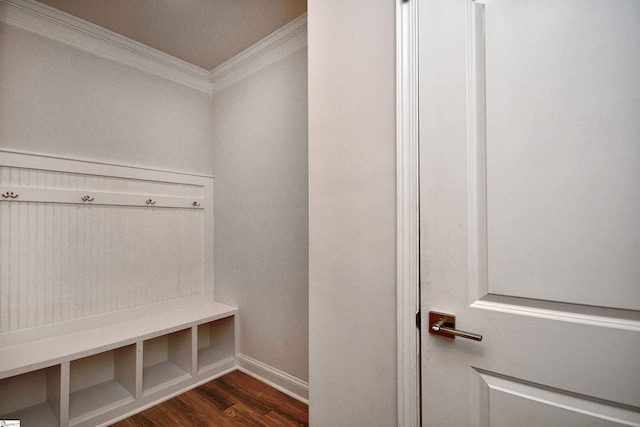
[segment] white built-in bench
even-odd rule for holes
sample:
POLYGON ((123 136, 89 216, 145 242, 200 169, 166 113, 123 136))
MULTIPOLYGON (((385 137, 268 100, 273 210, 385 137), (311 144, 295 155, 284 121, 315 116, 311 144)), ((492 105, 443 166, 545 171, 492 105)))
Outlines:
POLYGON ((111 423, 236 368, 238 309, 214 301, 213 268, 213 178, 209 177, 0 151, 0 350, 0 419, 20 419, 23 426, 99 426, 111 423))
MULTIPOLYGON (((5 342, 0 341, 0 419, 20 419, 23 426, 92 426, 107 424, 157 402, 206 382, 236 368, 236 308, 211 301, 199 301, 192 299, 123 312, 121 321, 115 321, 109 316, 86 319, 91 327, 55 336, 55 327, 44 327, 42 331, 32 330, 26 335, 47 334, 51 336, 29 342, 15 343, 20 337, 5 337, 5 342)), ((84 321, 74 321, 75 325, 62 325, 61 330, 76 328, 84 321)))

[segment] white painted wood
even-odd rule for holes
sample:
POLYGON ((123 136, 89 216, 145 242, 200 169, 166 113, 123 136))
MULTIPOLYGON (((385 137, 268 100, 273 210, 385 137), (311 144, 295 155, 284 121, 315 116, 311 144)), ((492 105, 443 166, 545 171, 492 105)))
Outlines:
POLYGON ((398 426, 419 426, 419 331, 416 327, 415 314, 419 309, 419 242, 418 139, 418 39, 417 35, 418 15, 418 2, 397 0, 396 5, 397 81, 396 110, 398 131, 396 144, 397 158, 397 281, 398 375, 398 426))
POLYGON ((55 427, 59 425, 57 420, 50 406, 45 402, 27 408, 13 413, 3 415, 3 418, 9 420, 20 420, 22 425, 30 425, 46 427, 55 427))
MULTIPOLYGON (((20 172, 14 169, 34 169, 36 173, 36 182, 51 182, 53 176, 60 174, 63 178, 62 185, 77 187, 79 182, 83 182, 78 175, 101 176, 111 178, 121 178, 125 181, 120 184, 120 189, 136 184, 129 181, 137 179, 154 182, 176 184, 186 184, 201 185, 201 179, 209 177, 204 175, 191 174, 123 165, 104 163, 82 160, 4 150, 0 150, 3 179, 12 180, 20 180, 20 172)), ((163 186, 163 193, 167 191, 163 186)))
POLYGON ((0 19, 10 24, 102 57, 131 66, 203 92, 211 93, 212 85, 208 71, 93 24, 38 2, 29 0, 0 0, 0 19))
POLYGON ((0 152, 0 194, 14 193, 18 198, 0 197, 0 230, 0 252, 5 260, 0 267, 0 296, 2 312, 0 316, 0 334, 22 330, 200 295, 213 296, 213 266, 205 259, 213 259, 213 223, 212 178, 6 152, 0 152), (92 201, 81 201, 86 194, 92 201), (154 204, 150 205, 145 202, 152 199, 154 204))
MULTIPOLYGON (((141 318, 39 341, 0 349, 0 358, 3 363, 0 372, 0 416, 7 414, 34 421, 35 425, 92 426, 111 423, 125 414, 130 414, 201 384, 227 372, 236 367, 235 349, 214 363, 206 360, 207 369, 195 375, 188 374, 192 364, 192 333, 200 325, 214 323, 220 319, 237 315, 237 309, 216 303, 199 301, 186 308, 163 311, 160 315, 141 318), (42 364, 52 367, 38 370, 24 357, 28 355, 40 355, 42 364), (143 366, 143 347, 147 357, 143 366), (60 356, 67 349, 68 354, 60 356)), ((232 343, 210 342, 211 347, 229 348, 236 345, 232 343)), ((213 334, 208 338, 217 340, 226 339, 230 334, 213 334)), ((235 321, 231 318, 226 324, 233 338, 235 321)))
POLYGON ((114 379, 114 351, 103 352, 84 358, 71 361, 70 372, 70 394, 114 379))
POLYGON ((235 325, 236 321, 235 317, 230 317, 199 325, 197 329, 198 341, 197 347, 198 357, 198 363, 197 372, 199 373, 214 367, 226 359, 235 357, 235 325))
POLYGON ((617 406, 610 402, 589 402, 585 396, 577 396, 560 391, 543 387, 539 385, 520 382, 514 379, 496 376, 488 373, 476 372, 480 377, 484 391, 489 399, 489 417, 492 421, 492 425, 507 427, 520 424, 523 420, 527 420, 527 425, 531 427, 557 425, 576 427, 588 425, 607 426, 618 426, 622 425, 635 426, 640 425, 640 413, 626 408, 617 406))
MULTIPOLYGON (((60 387, 60 408, 59 425, 62 427, 67 426, 69 422, 70 394, 70 361, 63 361, 59 366, 61 386, 60 387)), ((52 368, 56 369, 55 364, 52 368)))
POLYGON ((143 376, 144 364, 143 357, 143 353, 144 343, 141 341, 139 341, 135 344, 136 348, 135 371, 135 392, 134 396, 136 400, 142 398, 143 376))
POLYGON ((190 377, 188 373, 167 359, 159 363, 144 368, 143 375, 143 396, 151 395, 162 390, 178 383, 190 377))
POLYGON ((141 309, 136 309, 120 313, 122 317, 119 321, 108 315, 103 318, 104 324, 99 324, 100 317, 92 318, 92 322, 77 321, 77 329, 62 329, 64 335, 53 327, 44 328, 44 334, 34 334, 26 336, 35 340, 26 341, 13 337, 7 337, 6 341, 1 340, 6 337, 0 337, 0 378, 5 378, 57 364, 64 361, 73 360, 122 347, 141 341, 158 337, 198 324, 208 322, 237 314, 237 308, 210 301, 203 301, 199 298, 189 300, 189 304, 179 302, 141 309), (8 338, 14 338, 13 342, 8 338))
POLYGON ((190 375, 193 375, 192 368, 192 344, 192 335, 191 337, 192 328, 172 333, 168 337, 168 359, 190 375))
POLYGON ((144 341, 143 346, 143 368, 147 368, 164 362, 168 360, 168 335, 162 335, 151 339, 144 341))
POLYGON ((62 368, 58 365, 47 369, 46 384, 47 397, 46 402, 54 414, 57 420, 60 420, 63 412, 62 406, 67 404, 66 396, 63 397, 63 392, 62 387, 63 383, 62 378, 62 368))
POLYGON ((130 206, 156 208, 178 208, 194 210, 202 210, 203 197, 152 196, 148 193, 136 194, 128 194, 93 191, 84 191, 58 190, 0 185, 0 194, 4 194, 9 191, 19 195, 19 198, 11 200, 0 200, 4 204, 15 204, 28 202, 33 203, 43 203, 70 204, 88 206, 130 206), (87 202, 82 199, 88 197, 87 202), (192 205, 195 201, 197 206, 192 205), (149 200, 153 201, 147 204, 149 200))
POLYGON ((218 349, 214 347, 208 347, 198 350, 197 355, 199 366, 198 373, 202 373, 215 368, 221 363, 227 362, 229 359, 233 359, 233 356, 218 349))
POLYGON ((53 367, 32 372, 16 377, 0 380, 0 419, 21 419, 24 425, 33 425, 54 426, 58 425, 57 418, 60 412, 60 367, 53 367))
POLYGON ((197 336, 197 350, 210 346, 210 323, 205 323, 207 324, 198 325, 197 336))
POLYGON ((74 425, 94 417, 99 414, 133 401, 133 397, 118 381, 111 379, 72 393, 70 396, 70 425, 74 425))
POLYGON ((137 352, 135 343, 128 346, 114 350, 114 380, 121 384, 130 395, 136 397, 136 378, 137 360, 136 356, 137 352))
POLYGON ((640 310, 640 250, 638 246, 640 239, 640 193, 632 189, 640 182, 640 55, 636 54, 640 47, 640 9, 637 2, 625 1, 612 5, 604 1, 590 0, 573 13, 577 6, 569 2, 540 1, 519 5, 509 2, 502 5, 489 0, 486 5, 487 165, 487 235, 489 292, 495 294, 634 310, 640 310), (549 14, 571 17, 570 25, 555 25, 549 14), (531 28, 545 28, 543 32, 531 28))
POLYGON ((575 1, 448 1, 428 0, 420 3, 420 158, 422 326, 422 416, 425 425, 445 426, 580 425, 640 425, 640 316, 637 291, 639 250, 637 219, 640 213, 636 189, 640 184, 638 147, 640 84, 636 76, 640 74, 640 6, 639 2, 575 1), (427 311, 432 309, 457 315, 456 328, 482 334, 483 342, 430 336, 427 311))
POLYGON ((20 378, 10 378, 2 380, 0 391, 0 414, 5 414, 17 411, 29 406, 38 404, 46 400, 46 376, 47 374, 45 370, 38 370, 24 375, 20 378))

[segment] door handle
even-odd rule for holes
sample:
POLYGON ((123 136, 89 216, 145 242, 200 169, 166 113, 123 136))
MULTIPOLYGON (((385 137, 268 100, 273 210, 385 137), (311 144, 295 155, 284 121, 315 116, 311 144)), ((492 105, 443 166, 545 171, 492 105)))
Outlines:
POLYGON ((429 313, 429 322, 430 326, 429 333, 450 338, 460 337, 478 341, 482 341, 482 335, 463 331, 455 329, 455 315, 453 315, 431 311, 429 313))

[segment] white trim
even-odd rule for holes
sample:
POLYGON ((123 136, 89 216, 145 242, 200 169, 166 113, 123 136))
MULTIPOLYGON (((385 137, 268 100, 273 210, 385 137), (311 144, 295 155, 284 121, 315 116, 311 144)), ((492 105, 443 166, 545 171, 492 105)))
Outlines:
POLYGON ((141 171, 141 173, 156 173, 160 176, 168 174, 176 174, 184 176, 189 176, 197 178, 213 178, 212 175, 181 172, 176 170, 158 169, 137 166, 132 164, 100 162, 84 158, 59 156, 34 152, 0 149, 0 155, 5 163, 11 161, 12 165, 29 165, 33 163, 46 165, 47 168, 57 167, 62 171, 72 170, 79 173, 92 174, 110 173, 119 176, 117 170, 124 171, 128 169, 141 171))
POLYGON ((306 404, 309 403, 309 383, 243 354, 239 353, 237 356, 237 361, 238 369, 245 373, 298 400, 306 404))
POLYGON ((211 71, 211 78, 214 94, 221 90, 290 54, 307 45, 307 15, 306 13, 267 36, 252 46, 222 64, 211 71))
POLYGON ((418 133, 419 129, 418 114, 418 0, 405 1, 396 0, 396 75, 397 167, 397 332, 398 339, 397 354, 398 426, 407 427, 420 425, 419 331, 415 324, 415 314, 419 306, 419 176, 418 133))
POLYGON ((0 0, 0 20, 23 29, 107 59, 122 63, 184 85, 210 94, 212 90, 212 84, 208 72, 203 69, 93 24, 33 0, 0 0))
POLYGON ((467 120, 467 167, 468 175, 467 182, 468 270, 469 304, 487 295, 488 288, 487 220, 486 195, 487 191, 486 170, 486 124, 485 97, 484 30, 483 26, 484 12, 484 5, 474 1, 468 1, 466 12, 467 39, 466 54, 467 98, 466 112, 467 120))
MULTIPOLYGON (((622 319, 609 316, 586 313, 571 312, 561 309, 565 303, 556 303, 544 301, 541 304, 558 307, 558 309, 539 307, 534 307, 516 304, 519 298, 513 298, 507 297, 504 299, 516 301, 515 303, 481 300, 476 301, 469 307, 480 309, 531 317, 567 322, 600 327, 640 332, 640 321, 633 319, 622 319)), ((595 311, 601 308, 594 307, 595 311)))
POLYGON ((0 21, 107 59, 130 66, 211 95, 271 64, 307 45, 307 17, 306 13, 275 31, 244 51, 209 72, 201 68, 91 23, 33 0, 0 0, 0 21))

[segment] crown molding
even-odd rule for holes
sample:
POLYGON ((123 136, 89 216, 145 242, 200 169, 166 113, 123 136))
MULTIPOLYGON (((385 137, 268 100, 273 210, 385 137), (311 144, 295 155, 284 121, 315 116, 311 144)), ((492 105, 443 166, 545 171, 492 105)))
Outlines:
POLYGON ((128 65, 150 73, 198 90, 211 94, 212 88, 210 73, 203 69, 103 28, 33 0, 0 0, 0 20, 9 24, 110 60, 128 65))
POLYGON ((33 0, 0 0, 0 20, 17 27, 113 61, 124 64, 206 93, 211 95, 271 64, 300 48, 307 45, 307 13, 302 15, 264 38, 255 44, 211 71, 206 70, 91 23, 33 0))
POLYGON ((307 13, 304 14, 275 31, 258 42, 212 70, 210 74, 213 87, 213 94, 266 67, 299 49, 307 45, 307 13))

